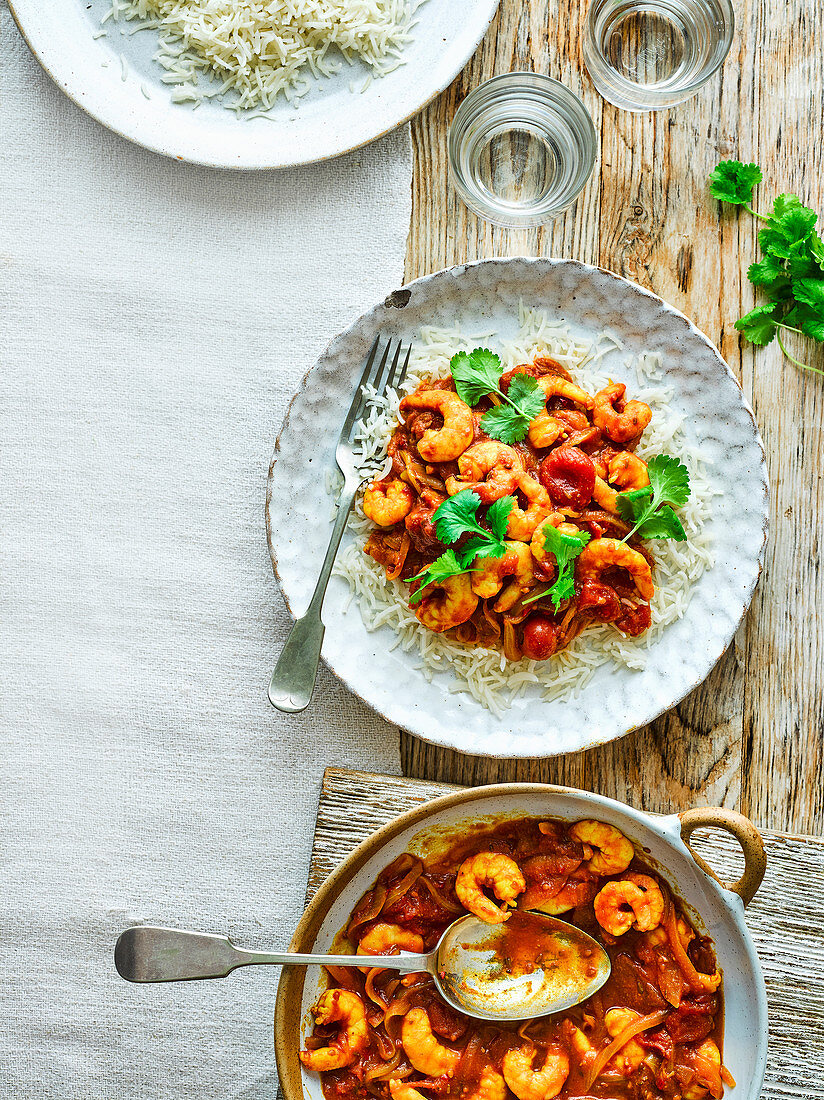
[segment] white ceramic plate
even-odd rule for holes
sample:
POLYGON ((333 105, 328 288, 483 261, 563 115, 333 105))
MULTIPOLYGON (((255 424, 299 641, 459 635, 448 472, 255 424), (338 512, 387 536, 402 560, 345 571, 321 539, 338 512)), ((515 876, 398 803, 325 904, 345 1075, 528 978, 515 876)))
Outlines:
POLYGON ((324 474, 334 467, 334 445, 360 369, 375 334, 413 340, 423 324, 498 331, 505 340, 517 335, 519 300, 569 322, 573 330, 590 337, 608 327, 625 342, 625 350, 608 354, 598 368, 640 391, 624 365, 627 353, 660 352, 676 407, 687 416, 685 430, 707 457, 720 495, 713 499, 711 527, 715 565, 696 582, 688 609, 648 651, 646 667, 639 672, 603 665, 576 699, 549 703, 533 688, 498 718, 463 692, 451 692, 452 674, 438 674, 430 682, 420 673, 417 652, 403 653, 389 627, 367 632, 344 579, 332 578, 324 605, 324 660, 349 688, 390 721, 431 742, 469 753, 503 757, 549 756, 579 750, 620 737, 670 709, 703 680, 726 649, 749 604, 760 571, 767 530, 767 487, 763 446, 740 387, 713 345, 680 313, 644 289, 613 274, 573 261, 538 259, 488 260, 443 271, 407 285, 338 336, 306 377, 289 410, 275 450, 267 495, 267 527, 270 549, 285 598, 294 615, 301 615, 308 604, 332 527, 324 474))
POLYGON ((417 13, 413 38, 404 51, 405 64, 384 78, 376 78, 365 92, 349 89, 353 81, 360 89, 370 71, 364 64, 344 65, 339 74, 319 82, 296 109, 280 102, 267 118, 239 118, 215 101, 204 102, 196 109, 171 102, 169 86, 160 81, 163 70, 151 59, 158 43, 153 31, 129 34, 135 24, 121 23, 125 33, 108 21, 106 38, 93 39, 111 0, 10 0, 9 6, 31 50, 60 88, 84 110, 115 132, 163 155, 210 166, 246 169, 277 168, 320 161, 360 147, 405 122, 452 82, 481 42, 500 0, 460 0, 460 19, 455 18, 454 0, 428 0, 417 13), (125 80, 120 59, 125 59, 125 80))
MULTIPOLYGON (((724 975, 724 1060, 737 1085, 724 1091, 727 1100, 758 1100, 764 1077, 768 1037, 767 1002, 763 976, 745 921, 742 897, 717 883, 700 869, 681 837, 681 823, 678 815, 654 817, 604 797, 573 789, 530 784, 489 786, 450 794, 404 814, 368 839, 325 880, 298 926, 289 950, 327 952, 365 890, 371 887, 380 871, 404 851, 427 852, 428 844, 454 832, 464 824, 468 832, 485 821, 524 816, 558 817, 568 822, 591 817, 615 826, 631 839, 679 897, 697 928, 714 940, 718 964, 724 975)), ((280 1080, 287 1100, 324 1100, 318 1075, 301 1067, 295 1054, 312 1026, 310 1009, 324 985, 320 973, 307 968, 284 968, 278 988, 275 1035, 280 1080)))

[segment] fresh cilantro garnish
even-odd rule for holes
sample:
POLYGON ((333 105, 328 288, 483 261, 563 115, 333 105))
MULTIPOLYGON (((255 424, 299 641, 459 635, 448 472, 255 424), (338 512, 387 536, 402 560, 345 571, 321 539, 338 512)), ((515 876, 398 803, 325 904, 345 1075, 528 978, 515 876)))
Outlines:
POLYGON ((423 599, 424 588, 428 585, 471 570, 477 556, 499 558, 506 553, 505 538, 509 514, 516 501, 510 495, 494 501, 488 508, 486 518, 489 530, 476 519, 481 500, 472 490, 463 490, 442 503, 434 513, 433 520, 439 540, 444 543, 456 543, 466 534, 472 535, 458 553, 451 548, 409 581, 421 581, 419 587, 409 600, 412 605, 423 599))
POLYGON ((803 205, 795 194, 781 194, 775 198, 771 215, 755 212, 751 204, 754 187, 761 182, 762 174, 757 165, 726 161, 720 163, 709 177, 711 192, 718 200, 744 206, 752 215, 766 223, 759 233, 759 242, 764 258, 748 267, 748 279, 769 294, 769 302, 756 308, 736 322, 735 327, 752 343, 763 346, 776 339, 784 355, 798 366, 824 375, 824 371, 799 361, 787 351, 782 339, 782 332, 793 331, 824 343, 824 243, 814 230, 817 219, 815 211, 803 205))
POLYGON ((481 427, 489 436, 511 445, 525 438, 530 424, 545 407, 545 397, 534 377, 521 373, 513 375, 506 394, 499 387, 502 372, 500 358, 487 349, 479 348, 468 353, 460 352, 451 359, 451 372, 459 397, 472 407, 485 397, 495 393, 502 401, 481 417, 481 427))
POLYGON ((523 600, 524 606, 546 596, 551 599, 557 611, 561 601, 574 596, 574 570, 572 564, 590 540, 590 535, 583 532, 576 535, 563 534, 550 524, 546 524, 543 529, 545 551, 556 556, 557 576, 552 586, 523 600))
POLYGON ((743 164, 737 161, 726 161, 719 164, 709 177, 710 189, 713 196, 721 201, 742 205, 748 208, 751 203, 755 186, 762 181, 762 173, 759 167, 753 163, 743 164))
POLYGON ((631 525, 631 529, 622 541, 626 541, 632 534, 637 533, 643 538, 669 538, 679 541, 686 541, 686 533, 673 507, 683 507, 690 495, 689 475, 685 466, 679 460, 662 454, 651 459, 646 467, 651 485, 641 489, 619 493, 617 499, 618 513, 624 521, 631 525))

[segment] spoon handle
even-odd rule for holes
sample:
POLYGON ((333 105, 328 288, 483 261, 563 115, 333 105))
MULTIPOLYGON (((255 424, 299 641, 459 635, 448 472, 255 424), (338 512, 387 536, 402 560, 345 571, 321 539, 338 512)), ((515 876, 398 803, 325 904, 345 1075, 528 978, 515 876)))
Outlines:
POLYGON ((225 936, 150 926, 140 926, 127 929, 119 936, 115 948, 115 966, 120 976, 129 981, 143 983, 165 982, 223 977, 242 965, 298 965, 375 966, 406 972, 429 971, 433 963, 432 956, 425 954, 407 954, 392 956, 370 956, 276 953, 249 951, 237 947, 225 936))

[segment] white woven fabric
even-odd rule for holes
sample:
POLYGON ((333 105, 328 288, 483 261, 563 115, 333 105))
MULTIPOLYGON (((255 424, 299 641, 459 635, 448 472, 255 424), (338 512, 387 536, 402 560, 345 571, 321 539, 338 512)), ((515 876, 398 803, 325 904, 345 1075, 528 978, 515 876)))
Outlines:
POLYGON ((0 454, 0 728, 2 764, 0 795, 0 1095, 17 1100, 170 1100, 184 1097, 271 1100, 275 1085, 271 1024, 277 969, 252 969, 218 982, 135 988, 116 978, 111 959, 115 936, 137 920, 229 932, 249 946, 285 944, 302 908, 319 781, 326 763, 398 771, 397 734, 322 671, 312 709, 292 719, 273 712, 265 685, 289 624, 269 564, 264 535, 265 480, 274 437, 298 380, 333 334, 400 283, 410 208, 410 148, 406 130, 328 165, 282 173, 222 173, 177 164, 145 152, 106 131, 62 96, 31 58, 2 6, 2 196, 0 200, 0 454))

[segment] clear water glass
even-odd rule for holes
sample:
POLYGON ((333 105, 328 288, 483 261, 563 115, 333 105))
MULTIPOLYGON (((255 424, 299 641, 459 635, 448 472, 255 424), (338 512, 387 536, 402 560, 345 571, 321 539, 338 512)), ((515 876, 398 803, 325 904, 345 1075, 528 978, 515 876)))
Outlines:
POLYGON ((586 21, 583 54, 587 70, 600 94, 611 103, 626 110, 638 112, 666 108, 690 98, 709 80, 722 64, 729 51, 734 30, 734 11, 730 0, 590 0, 586 21))
POLYGON ((525 72, 515 72, 495 77, 476 88, 460 105, 449 131, 448 148, 451 181, 466 205, 479 216, 498 225, 513 227, 538 226, 553 219, 574 202, 593 170, 597 148, 596 133, 591 119, 581 100, 565 86, 547 76, 525 72))

